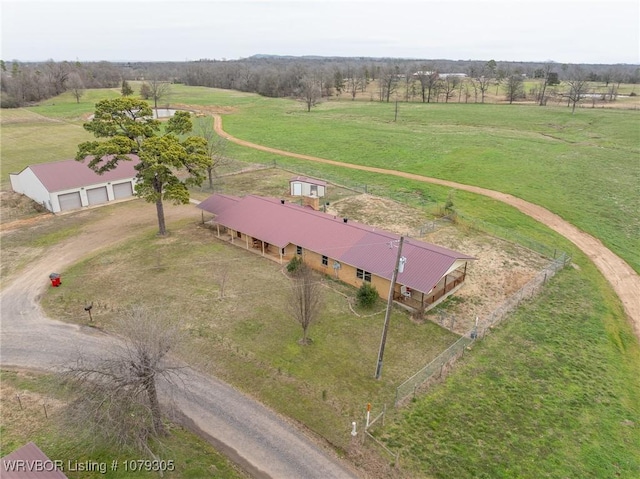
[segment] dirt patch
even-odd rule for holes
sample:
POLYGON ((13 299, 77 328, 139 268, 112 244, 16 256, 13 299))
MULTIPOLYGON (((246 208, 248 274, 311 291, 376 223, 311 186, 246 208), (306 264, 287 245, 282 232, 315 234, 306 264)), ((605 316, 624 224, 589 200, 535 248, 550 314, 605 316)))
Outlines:
POLYGON ((210 105, 194 105, 182 104, 179 103, 175 104, 171 104, 171 108, 175 109, 193 111, 196 115, 199 114, 213 115, 220 114, 231 114, 236 112, 238 108, 230 106, 210 105))
POLYGON ((528 282, 551 261, 539 254, 516 244, 474 231, 466 231, 445 220, 434 221, 421 211, 389 199, 365 194, 343 199, 330 205, 329 213, 346 216, 354 220, 399 234, 406 235, 473 256, 477 259, 469 263, 465 285, 447 301, 427 314, 427 319, 436 322, 459 334, 466 333, 474 326, 475 316, 486 317, 503 302, 528 282), (423 235, 425 224, 434 230, 423 235))
POLYGON ((51 214, 41 205, 24 195, 11 191, 0 191, 0 231, 15 229, 27 224, 38 221, 43 218, 51 217, 51 214))
MULTIPOLYGON (((18 432, 23 443, 35 436, 42 428, 43 422, 58 415, 65 405, 62 401, 45 394, 18 388, 10 381, 3 380, 0 390, 0 401, 2 405, 2 420, 4 424, 11 424, 13 430, 18 432)), ((17 372, 15 376, 21 380, 35 380, 36 376, 28 372, 17 372)), ((7 438, 2 441, 4 446, 7 438)))
POLYGON ((420 210, 413 209, 389 199, 366 194, 356 195, 331 203, 327 209, 327 213, 349 218, 355 221, 402 235, 416 236, 415 232, 429 220, 420 210))

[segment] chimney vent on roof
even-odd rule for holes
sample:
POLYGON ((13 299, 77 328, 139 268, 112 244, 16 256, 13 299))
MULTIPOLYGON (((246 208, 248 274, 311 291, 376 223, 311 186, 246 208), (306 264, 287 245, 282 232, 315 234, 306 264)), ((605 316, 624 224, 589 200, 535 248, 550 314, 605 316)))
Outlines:
POLYGON ((348 222, 348 218, 344 217, 346 218, 343 218, 343 222, 346 223, 348 222))
POLYGON ((285 204, 285 200, 283 199, 280 200, 281 204, 285 205, 283 204, 285 204))

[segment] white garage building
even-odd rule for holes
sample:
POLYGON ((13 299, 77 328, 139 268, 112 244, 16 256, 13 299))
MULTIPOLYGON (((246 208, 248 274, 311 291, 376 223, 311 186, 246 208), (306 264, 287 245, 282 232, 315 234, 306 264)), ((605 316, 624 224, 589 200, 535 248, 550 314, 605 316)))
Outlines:
POLYGON ((81 162, 74 160, 69 160, 32 165, 27 167, 18 174, 10 174, 12 188, 15 192, 23 194, 41 204, 53 213, 72 210, 88 206, 103 204, 111 201, 133 197, 137 172, 134 167, 139 163, 139 157, 130 154, 132 161, 119 161, 117 168, 99 175, 87 166, 87 161, 81 162))

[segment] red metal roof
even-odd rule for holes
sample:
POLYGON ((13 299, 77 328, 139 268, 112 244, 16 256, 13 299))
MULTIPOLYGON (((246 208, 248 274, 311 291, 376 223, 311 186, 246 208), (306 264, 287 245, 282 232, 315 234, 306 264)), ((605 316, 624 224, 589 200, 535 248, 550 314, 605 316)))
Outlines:
POLYGON ((295 181, 299 181, 308 183, 320 186, 325 186, 328 184, 324 181, 312 178, 300 176, 297 176, 288 181, 291 183, 295 181))
POLYGON ((56 468, 56 464, 45 455, 33 442, 29 443, 6 456, 0 459, 0 470, 2 479, 67 479, 67 476, 60 470, 56 468))
POLYGON ((240 199, 240 198, 233 196, 221 194, 214 194, 209 197, 198 204, 198 207, 217 216, 230 206, 235 205, 240 199))
POLYGON ((89 186, 102 183, 135 178, 137 173, 134 167, 140 162, 139 158, 135 155, 131 155, 132 161, 120 161, 115 169, 100 175, 96 173, 86 165, 86 159, 83 163, 75 160, 67 160, 55 162, 32 165, 28 166, 49 192, 54 192, 89 186))
MULTIPOLYGON (((397 242, 399 235, 338 217, 272 198, 266 198, 251 195, 242 198, 219 213, 216 222, 227 227, 282 248, 293 244, 390 280, 392 276, 397 255, 397 242)), ((452 250, 413 239, 405 238, 402 254, 407 260, 403 272, 398 275, 398 283, 427 294, 457 260, 472 260, 476 258, 452 250)), ((197 206, 214 214, 208 207, 217 201, 210 197, 197 206)))

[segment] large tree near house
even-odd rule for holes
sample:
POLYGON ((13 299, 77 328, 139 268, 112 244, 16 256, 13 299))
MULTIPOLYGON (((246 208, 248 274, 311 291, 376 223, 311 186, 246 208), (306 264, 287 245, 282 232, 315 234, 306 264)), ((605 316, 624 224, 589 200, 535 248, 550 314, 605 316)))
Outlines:
POLYGON ((191 132, 192 126, 191 118, 189 112, 178 112, 162 127, 161 123, 153 118, 152 111, 148 103, 142 100, 129 97, 121 97, 115 99, 99 101, 96 105, 94 117, 90 122, 84 124, 84 128, 102 140, 86 142, 79 145, 75 160, 82 161, 89 157, 88 166, 99 174, 116 168, 120 161, 131 161, 131 154, 139 155, 140 163, 136 166, 137 172, 136 195, 156 205, 160 235, 166 235, 166 228, 163 203, 166 199, 177 204, 187 204, 189 200, 189 186, 200 186, 206 177, 207 168, 211 165, 211 158, 207 153, 206 142, 203 138, 195 136, 185 136, 191 132))

